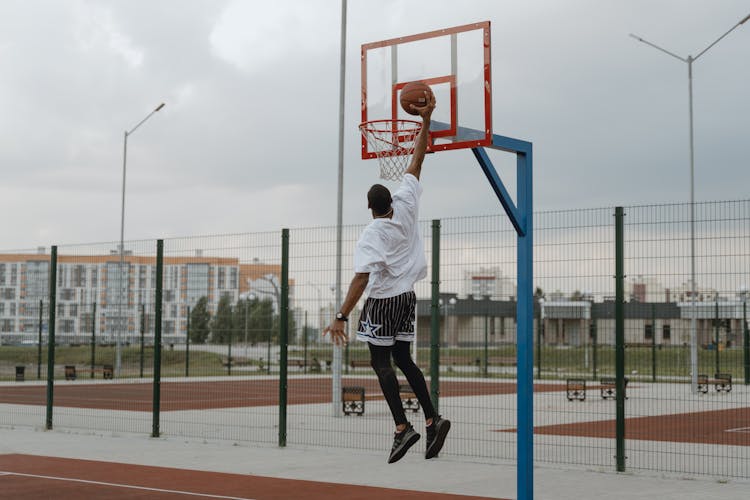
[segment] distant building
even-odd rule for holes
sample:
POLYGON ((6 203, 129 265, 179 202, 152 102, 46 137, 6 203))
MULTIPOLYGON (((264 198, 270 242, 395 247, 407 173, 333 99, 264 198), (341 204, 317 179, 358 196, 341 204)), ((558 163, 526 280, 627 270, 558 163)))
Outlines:
POLYGON ((516 285, 514 280, 504 275, 501 269, 496 267, 488 268, 481 267, 477 270, 464 271, 464 287, 466 296, 483 297, 489 297, 494 300, 509 300, 515 298, 516 294, 516 285))
MULTIPOLYGON (((497 301, 486 298, 460 298, 455 294, 441 294, 440 313, 438 317, 441 345, 448 347, 477 347, 487 342, 489 346, 516 343, 516 301, 497 301)), ((589 300, 541 300, 534 303, 534 335, 540 337, 543 345, 579 347, 592 344, 615 345, 615 301, 594 302, 589 300)), ((629 301, 624 304, 625 342, 630 345, 687 345, 690 340, 690 328, 693 306, 690 302, 647 302, 629 301)), ((728 347, 743 345, 743 322, 745 311, 742 300, 723 300, 725 301, 696 303, 695 310, 698 345, 710 347, 718 334, 719 344, 728 347)), ((423 347, 430 344, 432 308, 430 299, 420 299, 418 303, 418 341, 423 347)))
MULTIPOLYGON (((114 341, 118 331, 122 331, 121 342, 132 342, 139 338, 142 318, 146 335, 153 335, 154 302, 156 271, 155 257, 125 255, 122 269, 118 251, 106 255, 58 255, 57 284, 56 337, 61 340, 87 341, 93 330, 102 341, 114 341)), ((235 303, 241 294, 254 295, 260 300, 270 299, 278 312, 281 270, 279 265, 258 264, 241 264, 237 258, 205 257, 198 253, 193 257, 164 257, 162 336, 179 342, 186 336, 188 307, 193 307, 202 296, 207 298, 209 311, 215 312, 221 296, 228 296, 235 303)), ((49 255, 38 254, 0 254, 0 342, 36 338, 40 328, 40 300, 44 309, 41 319, 41 329, 46 333, 49 281, 49 255)), ((293 298, 293 283, 290 283, 290 306, 293 298)))

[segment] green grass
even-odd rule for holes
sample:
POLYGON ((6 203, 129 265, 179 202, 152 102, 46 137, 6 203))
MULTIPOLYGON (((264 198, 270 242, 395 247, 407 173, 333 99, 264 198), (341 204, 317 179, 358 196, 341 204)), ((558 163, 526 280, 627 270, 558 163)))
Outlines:
MULTIPOLYGON (((591 378, 615 374, 615 349, 611 346, 598 346, 596 354, 596 375, 594 371, 594 351, 592 347, 544 347, 541 351, 542 379, 563 379, 573 375, 591 378)), ((649 347, 627 347, 625 375, 649 379, 652 375, 652 351, 656 357, 656 379, 670 380, 680 377, 689 378, 690 349, 682 346, 653 350, 649 347)), ((441 362, 447 369, 442 372, 446 376, 483 376, 482 367, 485 353, 483 348, 451 348, 441 347, 441 362), (477 370, 467 370, 458 367, 475 367, 477 370)), ((26 365, 28 371, 37 364, 37 346, 0 346, 0 379, 12 379, 14 375, 13 366, 26 365)), ((228 374, 224 355, 197 350, 190 352, 190 376, 219 376, 228 374)), ((55 354, 57 366, 74 365, 85 367, 90 365, 91 350, 89 346, 57 346, 55 354)), ((744 380, 743 349, 727 349, 719 352, 719 371, 732 374, 734 380, 744 380)), ((162 377, 185 376, 185 351, 162 349, 162 377)), ((122 376, 127 377, 140 377, 140 348, 136 346, 122 347, 122 376)), ((247 360, 237 357, 231 375, 265 374, 257 360, 247 360)), ((699 372, 712 376, 716 371, 716 351, 699 348, 699 372)), ((96 365, 114 364, 115 347, 96 346, 96 365)), ((308 347, 307 360, 315 358, 322 362, 333 359, 331 346, 308 347)), ((367 346, 354 344, 344 354, 345 368, 347 359, 370 360, 367 346)), ((515 357, 516 351, 514 344, 488 348, 487 357, 515 357)), ((153 347, 144 349, 144 376, 151 376, 153 372, 153 347)), ((427 373, 429 368, 430 348, 418 348, 418 363, 427 373)), ((295 345, 289 352, 290 358, 302 358, 303 350, 295 345)), ((512 370, 503 370, 507 373, 494 373, 490 370, 489 377, 514 377, 512 370)), ((47 347, 42 348, 42 368, 46 369, 47 347)), ((534 376, 538 374, 538 361, 536 348, 534 354, 534 376)), ((370 373, 370 368, 357 368, 356 373, 370 373)))
MULTIPOLYGON (((22 347, 18 346, 0 346, 0 379, 14 379, 14 367, 18 365, 27 365, 27 378, 31 377, 29 371, 31 366, 35 377, 38 360, 37 346, 22 347)), ((215 376, 227 374, 227 367, 223 366, 224 357, 216 353, 200 351, 190 351, 190 376, 215 376)), ((55 350, 55 365, 59 367, 65 365, 75 365, 81 368, 91 366, 91 346, 57 346, 55 350)), ((185 376, 186 352, 163 349, 161 359, 161 373, 163 377, 185 376)), ((139 377, 141 369, 141 358, 140 347, 122 347, 121 354, 122 377, 139 377)), ((115 364, 115 348, 110 346, 97 346, 95 353, 95 365, 115 364)), ((153 347, 145 347, 143 354, 143 376, 152 376, 154 362, 153 347)), ((47 362, 47 346, 42 349, 41 369, 46 370, 47 362)))

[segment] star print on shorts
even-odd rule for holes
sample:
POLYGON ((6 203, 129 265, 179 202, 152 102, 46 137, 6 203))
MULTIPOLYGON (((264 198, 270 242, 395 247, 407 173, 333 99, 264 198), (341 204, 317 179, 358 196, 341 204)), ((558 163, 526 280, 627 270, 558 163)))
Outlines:
POLYGON ((365 336, 374 338, 377 336, 376 332, 382 328, 382 324, 377 324, 373 323, 368 315, 365 321, 360 321, 361 326, 358 334, 365 336))

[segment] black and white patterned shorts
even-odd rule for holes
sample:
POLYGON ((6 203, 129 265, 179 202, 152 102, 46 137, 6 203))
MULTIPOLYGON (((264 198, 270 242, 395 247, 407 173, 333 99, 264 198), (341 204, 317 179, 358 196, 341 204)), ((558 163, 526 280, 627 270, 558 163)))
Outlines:
POLYGON ((416 296, 414 290, 396 296, 382 299, 374 298, 367 298, 360 316, 357 334, 357 340, 377 345, 393 346, 396 340, 410 342, 415 340, 415 320, 416 296))

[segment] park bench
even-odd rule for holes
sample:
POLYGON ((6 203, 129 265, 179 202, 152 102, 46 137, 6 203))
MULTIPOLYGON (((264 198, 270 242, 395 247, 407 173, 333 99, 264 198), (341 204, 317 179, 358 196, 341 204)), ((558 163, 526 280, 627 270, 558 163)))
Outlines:
POLYGON ((344 386, 342 389, 342 410, 345 415, 355 414, 361 416, 365 410, 365 388, 360 386, 344 386))
POLYGON ((65 380, 76 380, 78 375, 79 374, 88 373, 92 374, 92 379, 96 373, 102 373, 102 377, 105 379, 113 379, 113 366, 106 364, 104 365, 85 368, 78 368, 74 365, 65 365, 65 380))
MULTIPOLYGON (((600 379, 600 392, 602 399, 616 399, 616 378, 612 377, 604 377, 600 379)), ((625 390, 626 389, 629 381, 629 379, 625 376, 624 381, 625 390)), ((624 397, 627 399, 627 396, 624 397)))
POLYGON ((399 392, 403 407, 406 411, 410 410, 416 413, 420 410, 420 404, 414 392, 409 384, 399 384, 399 392))
POLYGON ((448 357, 444 357, 440 359, 440 366, 444 366, 449 368, 459 366, 480 366, 481 362, 480 358, 473 356, 450 356, 448 357))
POLYGON ((716 392, 731 392, 732 388, 732 375, 727 373, 716 373, 713 379, 710 379, 706 374, 699 374, 697 382, 698 387, 698 391, 704 394, 708 392, 708 385, 714 385, 716 392))
MULTIPOLYGON (((364 414, 365 406, 365 388, 361 386, 346 386, 342 388, 342 410, 345 415, 354 414, 360 416, 364 414)), ((399 384, 399 392, 404 410, 410 410, 416 413, 420 410, 420 405, 418 399, 409 384, 399 384)))
POLYGON ((305 359, 301 358, 288 358, 287 361, 287 366, 290 367, 294 366, 300 369, 304 368, 306 364, 305 359))
POLYGON ((572 378, 566 380, 566 396, 569 401, 578 400, 585 401, 586 395, 586 380, 579 378, 572 378))

